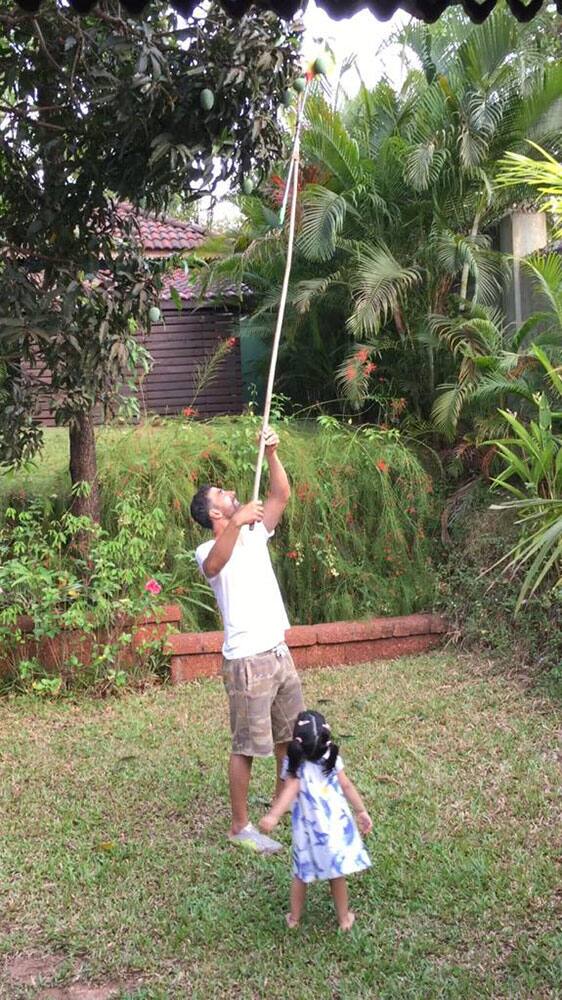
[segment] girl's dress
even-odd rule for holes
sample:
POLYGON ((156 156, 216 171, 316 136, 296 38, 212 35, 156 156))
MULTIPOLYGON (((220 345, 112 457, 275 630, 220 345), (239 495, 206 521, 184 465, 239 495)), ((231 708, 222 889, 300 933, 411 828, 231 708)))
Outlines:
MULTIPOLYGON (((342 790, 337 775, 343 768, 342 758, 338 756, 333 770, 328 776, 323 772, 322 761, 316 762, 304 761, 296 772, 300 782, 300 790, 292 806, 293 874, 306 883, 319 879, 333 879, 366 869, 371 863, 356 825, 348 803, 342 790)), ((286 778, 288 773, 286 760, 281 777, 286 778)))

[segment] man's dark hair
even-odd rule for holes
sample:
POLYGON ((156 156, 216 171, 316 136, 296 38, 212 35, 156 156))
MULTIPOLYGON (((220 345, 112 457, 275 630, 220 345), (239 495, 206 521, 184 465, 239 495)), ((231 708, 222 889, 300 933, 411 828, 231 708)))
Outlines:
POLYGON ((208 494, 211 487, 208 483, 200 487, 191 501, 190 510, 191 515, 196 522, 204 528, 212 531, 212 521, 209 515, 209 498, 208 494))

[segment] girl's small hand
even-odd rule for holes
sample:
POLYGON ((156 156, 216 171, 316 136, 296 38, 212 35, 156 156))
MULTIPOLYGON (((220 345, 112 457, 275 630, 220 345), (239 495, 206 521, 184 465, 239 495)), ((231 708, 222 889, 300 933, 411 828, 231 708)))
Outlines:
POLYGON ((274 829, 277 824, 277 820, 269 813, 262 817, 258 824, 259 828, 262 833, 268 834, 274 829))
POLYGON ((371 818, 365 810, 357 814, 357 822, 361 833, 365 835, 371 832, 373 825, 371 818))

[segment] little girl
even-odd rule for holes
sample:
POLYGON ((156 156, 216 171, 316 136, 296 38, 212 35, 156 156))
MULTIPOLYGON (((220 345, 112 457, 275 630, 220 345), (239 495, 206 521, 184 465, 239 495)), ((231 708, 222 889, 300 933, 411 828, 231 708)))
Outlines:
POLYGON ((370 861, 352 816, 348 802, 355 812, 359 828, 364 835, 372 830, 372 821, 356 788, 344 772, 338 748, 330 739, 330 729, 321 713, 305 710, 298 715, 282 774, 285 781, 283 790, 259 825, 262 831, 269 834, 278 823, 283 814, 292 806, 293 859, 293 878, 291 890, 291 910, 286 916, 288 927, 298 927, 305 900, 307 883, 320 879, 329 880, 339 925, 342 930, 350 930, 356 917, 349 909, 346 875, 369 868, 370 861))

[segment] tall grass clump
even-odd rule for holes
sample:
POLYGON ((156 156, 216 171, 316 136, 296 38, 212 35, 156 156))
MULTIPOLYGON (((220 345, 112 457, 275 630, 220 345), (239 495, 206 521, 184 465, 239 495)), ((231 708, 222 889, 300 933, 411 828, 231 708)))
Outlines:
MULTIPOLYGON (((431 478, 397 432, 367 427, 351 428, 330 417, 322 417, 314 424, 282 418, 275 426, 281 437, 280 453, 292 483, 292 498, 272 545, 272 556, 293 624, 377 615, 407 613, 432 606, 435 580, 426 536, 435 524, 431 478)), ((220 627, 210 590, 197 571, 193 549, 209 535, 192 522, 189 513, 190 500, 200 484, 211 483, 235 489, 242 502, 251 496, 259 419, 251 414, 239 417, 216 418, 206 424, 180 419, 145 423, 129 430, 102 430, 98 442, 104 526, 112 531, 116 504, 122 495, 132 491, 142 497, 145 504, 166 511, 163 543, 167 570, 173 577, 172 593, 183 604, 186 628, 193 630, 220 627)), ((267 494, 267 478, 265 474, 262 495, 267 494)))

